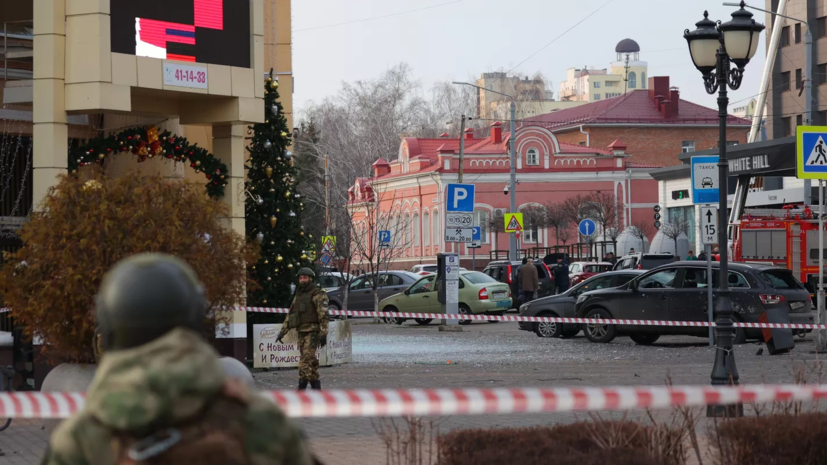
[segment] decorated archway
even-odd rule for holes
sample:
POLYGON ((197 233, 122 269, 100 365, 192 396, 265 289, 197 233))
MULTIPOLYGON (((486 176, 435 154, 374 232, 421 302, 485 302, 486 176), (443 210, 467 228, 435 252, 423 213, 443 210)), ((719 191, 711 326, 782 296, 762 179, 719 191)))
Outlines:
POLYGON ((215 198, 222 197, 227 183, 225 179, 227 172, 226 165, 203 148, 188 142, 186 138, 174 135, 167 131, 160 133, 157 126, 131 128, 116 134, 89 140, 87 144, 70 150, 68 164, 69 173, 75 173, 81 167, 95 163, 102 165, 106 159, 117 155, 130 153, 138 157, 138 163, 154 157, 163 157, 180 162, 188 162, 196 172, 203 172, 208 181, 206 187, 208 195, 215 198))

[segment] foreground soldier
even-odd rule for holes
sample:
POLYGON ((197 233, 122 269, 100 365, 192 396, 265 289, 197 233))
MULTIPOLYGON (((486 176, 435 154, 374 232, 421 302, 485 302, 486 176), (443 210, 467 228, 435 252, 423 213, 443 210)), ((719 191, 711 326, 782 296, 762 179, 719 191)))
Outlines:
POLYGON ((96 317, 103 356, 88 395, 85 410, 60 424, 54 433, 42 463, 49 465, 124 464, 147 463, 160 465, 173 464, 281 465, 313 463, 301 434, 274 404, 250 391, 240 381, 228 380, 221 368, 217 352, 199 335, 204 323, 206 303, 201 283, 188 265, 170 256, 159 254, 142 254, 120 261, 104 278, 96 301, 96 317))
POLYGON ((305 390, 309 382, 312 389, 321 390, 321 385, 318 372, 319 363, 316 353, 318 347, 324 347, 327 343, 327 335, 329 323, 328 310, 329 302, 326 293, 317 287, 313 281, 315 274, 310 268, 303 267, 298 272, 299 282, 294 299, 277 339, 280 343, 290 329, 297 329, 298 335, 298 343, 300 351, 299 376, 300 377, 298 390, 305 390))

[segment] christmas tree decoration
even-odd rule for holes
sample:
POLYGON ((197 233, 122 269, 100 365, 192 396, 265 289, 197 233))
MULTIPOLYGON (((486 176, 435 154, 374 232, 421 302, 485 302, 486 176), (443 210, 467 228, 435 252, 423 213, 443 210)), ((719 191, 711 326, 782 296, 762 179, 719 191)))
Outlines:
POLYGON ((203 148, 189 142, 184 138, 165 131, 161 134, 157 126, 130 128, 118 133, 91 139, 84 145, 69 150, 68 171, 75 174, 79 168, 93 163, 104 164, 107 160, 117 156, 129 154, 136 156, 139 163, 158 156, 177 162, 188 163, 196 172, 213 173, 204 175, 207 179, 206 187, 208 195, 212 197, 222 197, 227 183, 222 173, 228 172, 226 165, 203 148))
POLYGON ((290 160, 292 157, 292 152, 288 150, 287 149, 284 153, 285 159, 290 160))
MULTIPOLYGON (((296 168, 282 160, 290 150, 292 129, 288 127, 283 107, 279 100, 278 84, 271 72, 265 79, 264 123, 251 125, 247 143, 246 178, 245 187, 248 192, 245 209, 247 235, 251 239, 257 240, 260 248, 260 258, 256 268, 248 269, 250 279, 258 284, 248 292, 247 301, 250 306, 265 305, 288 308, 292 298, 291 284, 298 284, 296 273, 300 267, 313 266, 305 251, 309 249, 310 243, 301 231, 301 202, 295 198, 296 185, 283 180, 297 178, 296 168)), ((248 323, 274 323, 282 321, 283 315, 261 313, 248 315, 248 323)))

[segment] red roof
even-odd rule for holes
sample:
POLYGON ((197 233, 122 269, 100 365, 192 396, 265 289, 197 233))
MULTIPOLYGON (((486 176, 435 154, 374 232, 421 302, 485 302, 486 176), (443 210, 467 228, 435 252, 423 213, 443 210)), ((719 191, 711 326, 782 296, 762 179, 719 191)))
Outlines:
POLYGON ((559 143, 561 153, 569 154, 573 153, 594 154, 611 155, 614 153, 610 151, 603 150, 593 147, 589 147, 566 143, 559 143))
POLYGON ((625 165, 626 168, 663 168, 663 166, 659 165, 649 164, 645 163, 641 163, 627 162, 625 165))
MULTIPOLYGON (((648 90, 633 90, 621 96, 590 103, 537 116, 522 121, 526 124, 535 124, 544 126, 551 129, 556 129, 585 124, 644 124, 689 125, 695 124, 714 125, 718 124, 717 110, 705 107, 680 99, 677 117, 664 117, 657 109, 654 102, 649 98, 649 94, 648 90)), ((728 126, 751 126, 751 121, 730 115, 727 119, 728 126)))
POLYGON ((382 158, 380 158, 371 166, 389 166, 389 162, 382 158))
MULTIPOLYGON (((409 152, 409 157, 412 158, 418 155, 422 155, 435 161, 438 156, 438 149, 444 145, 445 149, 459 151, 459 139, 455 138, 447 139, 428 139, 409 137, 404 139, 407 143, 409 152)), ((473 144, 490 140, 487 138, 483 139, 465 139, 466 148, 473 144)))
POLYGON ((628 146, 622 142, 618 139, 617 139, 611 143, 608 147, 613 150, 625 150, 628 146))

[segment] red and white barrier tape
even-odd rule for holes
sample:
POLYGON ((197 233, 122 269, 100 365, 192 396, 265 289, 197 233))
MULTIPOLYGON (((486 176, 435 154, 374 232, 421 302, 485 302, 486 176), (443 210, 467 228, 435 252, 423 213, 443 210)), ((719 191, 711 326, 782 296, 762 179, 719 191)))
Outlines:
MULTIPOLYGON (((715 322, 699 321, 647 320, 627 319, 597 319, 554 317, 537 317, 485 315, 477 315, 416 313, 380 312, 379 315, 382 319, 387 317, 409 319, 436 319, 519 322, 544 322, 580 324, 634 325, 649 326, 692 327, 713 327, 717 326, 715 322)), ((819 324, 755 323, 735 322, 733 326, 747 328, 790 329, 827 329, 827 324, 819 324)), ((277 313, 284 314, 288 313, 289 308, 251 307, 236 306, 231 310, 258 313, 277 313)), ((377 314, 372 311, 360 311, 330 310, 329 315, 340 316, 373 317, 377 314)), ((11 308, 1 308, 0 313, 9 312, 11 308)))
MULTIPOLYGON (((476 389, 391 390, 270 391, 260 393, 280 406, 288 416, 298 418, 417 416, 536 413, 584 411, 623 410, 648 408, 655 409, 683 406, 693 407, 742 403, 763 403, 827 399, 827 385, 748 385, 739 387, 687 386, 663 387, 568 388, 476 389)), ((84 393, 40 392, 0 392, 0 418, 66 418, 83 409, 86 401, 84 393)))
MULTIPOLYGON (((419 313, 382 312, 378 315, 382 318, 388 317, 410 319, 441 319, 487 321, 530 322, 546 322, 580 324, 637 325, 682 327, 686 326, 697 327, 716 327, 715 322, 699 321, 645 320, 623 319, 597 319, 554 317, 537 317, 485 315, 478 315, 419 313)), ((827 329, 827 324, 816 325, 810 324, 757 323, 734 322, 734 326, 748 328, 793 329, 827 329)), ((288 313, 289 308, 243 307, 233 307, 234 311, 274 313, 288 313)), ((374 311, 358 311, 330 310, 328 314, 342 316, 373 317, 377 315, 374 311)))

